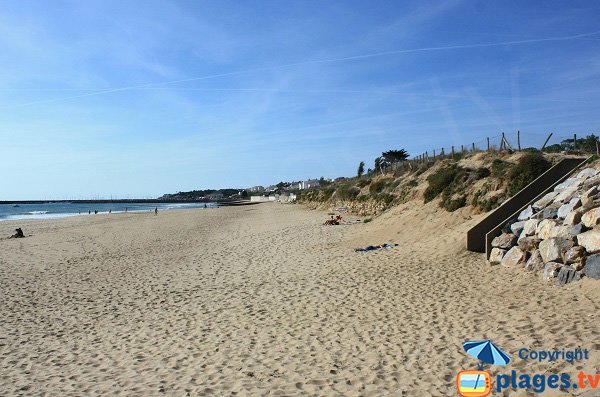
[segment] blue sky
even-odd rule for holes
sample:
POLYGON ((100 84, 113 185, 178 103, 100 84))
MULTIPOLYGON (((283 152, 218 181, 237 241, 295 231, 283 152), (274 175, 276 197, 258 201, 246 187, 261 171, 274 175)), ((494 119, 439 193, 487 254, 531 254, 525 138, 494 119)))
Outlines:
POLYGON ((108 197, 145 197, 183 190, 264 185, 286 180, 353 175, 361 159, 369 165, 384 150, 404 148, 413 154, 444 146, 459 145, 518 130, 530 137, 542 137, 551 131, 560 136, 600 133, 600 2, 386 1, 51 1, 0 1, 0 157, 1 161, 0 200, 108 197))

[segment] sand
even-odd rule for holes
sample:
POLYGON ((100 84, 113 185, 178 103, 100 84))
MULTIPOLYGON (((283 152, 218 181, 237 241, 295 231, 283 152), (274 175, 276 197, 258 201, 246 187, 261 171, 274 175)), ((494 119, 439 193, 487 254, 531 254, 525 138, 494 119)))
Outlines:
MULTIPOLYGON (((395 208, 369 223, 327 227, 321 225, 327 214, 294 205, 270 203, 242 207, 161 212, 156 218, 150 214, 120 214, 77 217, 52 221, 0 222, 0 236, 9 236, 18 225, 31 237, 0 241, 0 396, 73 396, 96 395, 143 396, 456 396, 455 375, 460 369, 475 369, 478 363, 461 350, 464 341, 490 338, 513 356, 510 367, 488 367, 492 373, 578 373, 600 373, 599 283, 588 280, 561 288, 545 284, 540 278, 522 271, 487 266, 483 255, 463 251, 466 230, 481 217, 463 209, 450 214, 431 204, 410 203, 395 208), (574 363, 536 364, 513 357, 519 348, 558 349, 579 347, 593 350, 590 360, 574 363), (389 241, 400 244, 395 249, 359 254, 352 248, 389 241)), ((582 390, 552 391, 540 395, 598 395, 582 390)), ((529 396, 523 390, 510 392, 510 396, 529 396)))

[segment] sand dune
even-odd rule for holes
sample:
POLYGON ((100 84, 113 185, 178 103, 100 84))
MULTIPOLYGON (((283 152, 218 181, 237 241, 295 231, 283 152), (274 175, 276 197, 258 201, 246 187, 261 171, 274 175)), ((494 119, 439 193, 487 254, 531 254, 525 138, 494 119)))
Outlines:
MULTIPOLYGON (((577 372, 600 373, 598 310, 600 306, 599 284, 587 280, 560 288, 544 284, 541 279, 521 271, 488 267, 482 255, 463 251, 465 231, 477 220, 466 208, 449 215, 432 203, 424 207, 413 202, 393 209, 370 223, 328 227, 320 225, 327 215, 297 206, 270 203, 247 207, 163 212, 157 217, 145 214, 81 217, 45 222, 19 222, 30 238, 0 241, 0 395, 65 396, 98 395, 147 396, 296 396, 455 396, 454 379, 459 369, 474 369, 477 363, 461 350, 465 340, 491 338, 510 353, 524 347, 544 349, 586 347, 593 350, 591 360, 574 364, 538 364, 516 360, 510 368, 525 373, 577 372), (395 249, 361 254, 353 251, 355 247, 389 241, 400 244, 395 249)), ((1 222, 0 236, 11 235, 15 222, 1 222)), ((541 395, 569 395, 551 391, 541 395)), ((509 395, 526 396, 524 390, 509 395)))

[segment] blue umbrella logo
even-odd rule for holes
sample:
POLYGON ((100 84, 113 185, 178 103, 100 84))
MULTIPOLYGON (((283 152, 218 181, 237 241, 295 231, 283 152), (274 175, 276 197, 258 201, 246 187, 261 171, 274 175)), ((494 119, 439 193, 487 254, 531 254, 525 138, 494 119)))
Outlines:
MULTIPOLYGON (((465 342, 463 346, 465 351, 470 355, 478 359, 480 362, 478 366, 478 371, 483 371, 483 364, 485 363, 495 365, 507 365, 510 361, 510 357, 503 351, 489 340, 482 340, 480 341, 471 341, 465 342)), ((469 387, 473 386, 473 391, 478 389, 482 372, 478 372, 477 377, 474 382, 470 381, 469 387)), ((464 382, 466 385, 467 381, 464 382)))
POLYGON ((471 341, 465 342, 463 346, 465 351, 472 356, 481 361, 480 367, 483 367, 482 363, 485 363, 495 365, 507 365, 510 361, 510 356, 494 344, 489 340, 482 340, 480 341, 471 341))

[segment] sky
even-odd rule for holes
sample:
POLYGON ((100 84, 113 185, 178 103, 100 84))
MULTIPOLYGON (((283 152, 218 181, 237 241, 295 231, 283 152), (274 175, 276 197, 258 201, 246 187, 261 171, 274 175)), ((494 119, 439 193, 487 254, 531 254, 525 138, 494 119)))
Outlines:
POLYGON ((405 148, 412 156, 443 147, 466 145, 519 130, 527 144, 540 146, 549 131, 557 138, 600 132, 600 1, 312 1, 308 0, 268 1, 57 1, 0 0, 0 200, 111 198, 146 198, 179 191, 225 187, 240 188, 321 177, 353 176, 361 160, 370 168, 382 151, 405 148))

